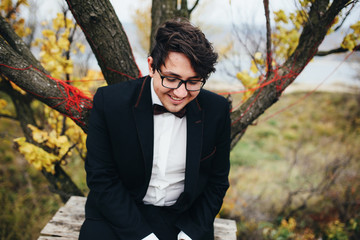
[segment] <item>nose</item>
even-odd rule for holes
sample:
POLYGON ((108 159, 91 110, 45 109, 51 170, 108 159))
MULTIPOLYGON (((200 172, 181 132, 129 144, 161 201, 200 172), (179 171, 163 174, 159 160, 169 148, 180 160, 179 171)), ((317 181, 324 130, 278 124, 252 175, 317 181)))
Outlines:
POLYGON ((181 84, 179 88, 175 89, 174 90, 173 92, 177 97, 182 98, 186 97, 188 93, 188 92, 185 87, 185 86, 184 82, 183 84, 181 84))

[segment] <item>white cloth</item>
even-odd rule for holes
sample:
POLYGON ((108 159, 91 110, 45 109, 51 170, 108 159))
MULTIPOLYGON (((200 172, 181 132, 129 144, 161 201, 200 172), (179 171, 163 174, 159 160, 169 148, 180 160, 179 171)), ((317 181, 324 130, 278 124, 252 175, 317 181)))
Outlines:
MULTIPOLYGON (((157 206, 169 206, 173 205, 184 190, 185 171, 186 163, 186 132, 187 128, 186 121, 186 116, 179 118, 170 113, 159 114, 154 116, 154 138, 153 161, 153 165, 151 177, 147 192, 143 200, 144 204, 149 204, 157 206)), ((151 86, 151 93, 153 104, 163 105, 154 90, 152 79, 151 86)))
MULTIPOLYGON (((178 238, 176 239, 181 240, 193 240, 190 237, 183 232, 182 231, 178 234, 178 238)), ((153 232, 152 234, 151 234, 141 240, 159 240, 153 232)))
POLYGON ((141 240, 159 240, 154 233, 151 233, 151 234, 141 240))
MULTIPOLYGON (((173 205, 184 190, 186 159, 186 133, 187 129, 186 120, 186 116, 179 118, 170 113, 166 113, 154 116, 154 138, 153 161, 153 165, 151 177, 147 192, 143 200, 144 204, 149 204, 157 206, 169 206, 173 205)), ((151 93, 153 104, 163 105, 154 90, 152 78, 151 83, 151 93)), ((191 240, 191 238, 182 231, 178 235, 178 239, 191 240)), ((152 233, 142 240, 159 240, 154 233, 152 233)))

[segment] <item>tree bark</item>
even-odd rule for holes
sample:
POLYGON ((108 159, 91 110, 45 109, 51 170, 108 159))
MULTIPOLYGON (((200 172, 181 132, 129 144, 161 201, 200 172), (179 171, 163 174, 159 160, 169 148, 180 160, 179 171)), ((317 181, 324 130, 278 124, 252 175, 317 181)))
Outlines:
POLYGON ((52 174, 43 170, 42 172, 43 174, 51 184, 50 191, 51 191, 58 194, 63 202, 65 203, 72 196, 84 196, 84 195, 81 190, 77 187, 70 177, 59 164, 55 164, 55 174, 52 174))
POLYGON ((0 36, 2 36, 12 48, 14 50, 30 63, 32 65, 43 72, 46 73, 45 69, 44 69, 40 63, 34 56, 28 47, 22 39, 18 36, 10 25, 4 18, 0 16, 0 36))
POLYGON ((150 43, 150 47, 149 51, 151 51, 154 46, 155 40, 155 35, 157 30, 159 26, 167 20, 177 17, 186 18, 184 19, 189 19, 192 11, 198 6, 199 0, 196 0, 192 8, 188 8, 188 0, 152 0, 152 7, 151 18, 152 22, 151 29, 150 43))
MULTIPOLYGON (((50 93, 50 98, 59 100, 60 98, 53 96, 62 96, 62 89, 48 87, 54 85, 54 82, 45 70, 33 55, 28 47, 18 35, 14 31, 10 25, 0 15, 0 75, 4 76, 8 79, 12 79, 21 87, 32 94, 23 95, 12 88, 9 82, 3 79, 0 84, 0 90, 4 92, 10 96, 15 107, 16 114, 16 118, 20 123, 21 128, 27 141, 33 144, 38 145, 32 138, 32 131, 28 128, 28 124, 37 126, 31 106, 32 96, 40 98, 40 100, 44 100, 44 96, 39 94, 39 90, 50 93), (24 66, 37 72, 43 79, 39 80, 36 76, 26 70, 21 70, 24 66), (15 65, 18 61, 23 62, 19 65, 15 65), (30 79, 33 81, 25 81, 30 79), (15 69, 17 67, 20 69, 15 69)), ((55 166, 55 175, 43 171, 44 175, 52 185, 52 188, 62 189, 59 193, 63 201, 66 200, 67 195, 82 195, 82 193, 60 166, 55 166)), ((73 114, 65 109, 59 106, 59 112, 66 114, 73 114)), ((87 118, 79 119, 82 123, 87 122, 87 118)), ((86 123, 82 124, 84 131, 86 131, 86 123)), ((82 115, 87 117, 87 111, 82 115)), ((55 86, 60 87, 57 83, 55 86)), ((56 102, 55 104, 60 104, 56 102)))
POLYGON ((90 45, 105 78, 108 84, 112 84, 137 78, 141 75, 140 71, 137 66, 126 34, 111 4, 108 0, 95 0, 91 1, 91 5, 88 1, 78 0, 66 0, 68 6, 80 27, 85 35, 87 40, 90 45))
MULTIPOLYGON (((349 50, 345 48, 341 47, 333 49, 326 51, 318 51, 316 54, 316 56, 325 56, 333 54, 342 53, 348 52, 349 50)), ((360 44, 356 46, 353 50, 354 51, 360 51, 360 44)))
MULTIPOLYGON (((277 101, 282 91, 293 82, 316 53, 328 30, 341 10, 346 6, 348 0, 333 1, 329 7, 329 0, 316 0, 312 6, 308 15, 308 21, 305 25, 300 37, 299 43, 293 54, 281 65, 268 74, 262 87, 255 92, 239 109, 231 114, 232 124, 232 147, 238 142, 248 126, 277 101)), ((105 0, 96 0, 90 5, 79 0, 67 0, 70 7, 78 23, 82 28, 96 56, 109 83, 129 79, 113 71, 126 72, 134 77, 138 75, 127 71, 127 67, 136 65, 131 54, 130 45, 127 40, 122 28, 109 2, 105 0)), ((84 106, 81 114, 71 109, 66 109, 64 104, 59 104, 64 100, 56 98, 62 95, 63 89, 57 87, 56 82, 33 69, 18 71, 0 65, 0 71, 10 79, 44 103, 53 107, 60 112, 69 115, 73 114, 82 120, 75 122, 86 131, 87 127, 87 116, 88 110, 84 106)), ((31 64, 7 45, 4 41, 0 39, 0 63, 17 68, 26 68, 31 64)), ((161 14, 154 21, 154 26, 174 13, 176 6, 172 0, 163 1, 153 0, 153 15, 161 14), (169 6, 167 10, 162 6, 169 6)))
POLYGON ((152 5, 151 20, 152 20, 151 25, 150 47, 150 51, 154 46, 155 38, 155 34, 159 26, 164 22, 169 19, 174 18, 175 15, 176 17, 177 7, 177 1, 175 0, 154 0, 152 1, 152 5))
POLYGON ((68 96, 68 90, 65 88, 66 84, 59 81, 56 81, 49 76, 40 71, 35 68, 20 55, 13 50, 4 40, 3 38, 0 38, 0 73, 7 77, 8 79, 16 84, 37 99, 49 106, 57 110, 61 113, 72 118, 86 133, 87 129, 87 125, 88 113, 91 107, 92 102, 89 98, 85 98, 80 95, 76 96, 72 93, 68 96), (80 104, 78 109, 69 105, 69 97, 74 97, 80 104))
POLYGON ((333 1, 329 8, 328 5, 328 0, 316 0, 312 6, 309 13, 309 20, 305 25, 301 34, 297 48, 291 56, 286 60, 284 64, 275 69, 266 77, 265 84, 260 88, 241 106, 239 110, 235 111, 231 114, 232 123, 231 134, 231 148, 234 147, 246 130, 247 127, 277 101, 280 95, 297 77, 317 52, 319 46, 325 37, 328 30, 331 26, 335 18, 348 2, 348 0, 343 0, 333 1))

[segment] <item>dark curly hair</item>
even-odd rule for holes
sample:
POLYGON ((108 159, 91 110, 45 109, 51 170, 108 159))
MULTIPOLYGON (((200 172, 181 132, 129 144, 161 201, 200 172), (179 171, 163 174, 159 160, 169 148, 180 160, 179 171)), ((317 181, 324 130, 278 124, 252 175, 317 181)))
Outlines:
POLYGON ((153 59, 152 67, 154 71, 159 69, 164 64, 169 52, 177 52, 185 54, 189 59, 194 70, 198 74, 205 80, 207 80, 211 73, 216 71, 214 66, 217 61, 218 55, 214 50, 213 46, 206 38, 203 32, 199 28, 192 25, 187 19, 177 18, 165 22, 165 23, 158 28, 155 40, 155 45, 150 54, 153 59))

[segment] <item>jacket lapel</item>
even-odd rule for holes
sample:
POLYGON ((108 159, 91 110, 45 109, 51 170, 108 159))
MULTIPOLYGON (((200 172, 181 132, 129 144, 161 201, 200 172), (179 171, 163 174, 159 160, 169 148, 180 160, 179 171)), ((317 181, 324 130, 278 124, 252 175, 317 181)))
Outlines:
POLYGON ((200 161, 201 157, 203 136, 203 113, 198 103, 197 99, 195 99, 187 105, 187 112, 186 116, 187 118, 187 138, 186 159, 185 182, 185 188, 184 190, 185 194, 191 194, 195 192, 196 184, 198 178, 200 161))
MULTIPOLYGON (((203 113, 197 99, 195 99, 186 106, 187 130, 186 159, 185 184, 184 192, 180 198, 184 198, 182 203, 187 202, 186 199, 195 193, 197 178, 198 180, 200 162, 202 149, 203 123, 203 113)), ((133 108, 134 117, 137 129, 137 132, 141 146, 144 159, 145 169, 145 176, 146 182, 143 194, 145 194, 151 177, 152 166, 153 162, 153 141, 154 135, 153 122, 152 103, 150 87, 151 77, 146 77, 143 83, 136 103, 133 108)))
POLYGON ((150 87, 151 79, 150 77, 146 77, 141 87, 139 95, 136 103, 133 108, 134 117, 136 125, 138 135, 144 160, 145 168, 145 178, 146 182, 143 195, 145 194, 150 180, 152 168, 153 160, 153 139, 154 137, 153 122, 152 103, 150 87))

